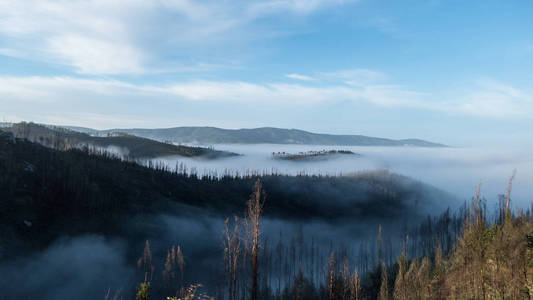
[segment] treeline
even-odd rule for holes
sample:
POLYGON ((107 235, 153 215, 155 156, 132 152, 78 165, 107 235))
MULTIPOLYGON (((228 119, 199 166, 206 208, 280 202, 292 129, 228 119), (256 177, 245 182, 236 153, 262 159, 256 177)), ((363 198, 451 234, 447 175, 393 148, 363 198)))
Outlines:
POLYGON ((360 155, 348 150, 321 150, 319 151, 311 151, 294 153, 280 152, 273 152, 271 156, 275 159, 288 160, 303 160, 317 158, 324 158, 329 156, 338 155, 360 155))
POLYGON ((184 259, 180 247, 169 250, 162 274, 162 288, 152 290, 151 283, 156 272, 151 260, 148 240, 141 261, 150 265, 140 264, 139 268, 145 279, 137 291, 137 300, 166 298, 171 299, 313 299, 342 300, 377 299, 381 300, 402 299, 531 299, 533 295, 533 216, 529 209, 525 212, 519 209, 513 214, 510 207, 510 181, 508 194, 502 197, 493 220, 489 221, 486 208, 478 190, 470 206, 461 208, 451 224, 444 226, 450 218, 449 210, 434 219, 430 218, 417 229, 407 234, 395 250, 391 249, 390 239, 387 243, 380 225, 373 247, 368 251, 367 242, 362 242, 359 251, 342 246, 326 246, 317 244, 313 239, 309 242, 301 231, 291 238, 289 243, 284 242, 281 231, 279 240, 272 244, 260 237, 261 224, 260 220, 265 194, 258 180, 249 201, 247 212, 243 218, 226 219, 223 231, 223 269, 215 288, 211 288, 211 297, 204 294, 196 295, 199 285, 186 286, 183 279, 184 259))
MULTIPOLYGON (((244 176, 198 176, 162 165, 142 166, 132 161, 126 161, 105 152, 92 152, 86 149, 71 149, 67 151, 59 151, 17 138, 8 133, 0 133, 0 222, 3 227, 0 237, 7 246, 2 248, 0 254, 4 256, 20 252, 19 245, 29 249, 40 249, 62 234, 74 235, 84 233, 120 234, 128 231, 124 224, 137 214, 157 214, 168 212, 180 213, 172 204, 177 204, 200 208, 216 215, 230 215, 244 210, 250 187, 258 177, 252 174, 244 176), (25 219, 35 224, 31 229, 22 223, 25 219), (15 241, 20 236, 24 237, 23 242, 15 241)), ((417 209, 438 201, 426 195, 441 199, 448 197, 445 193, 399 175, 383 172, 371 172, 342 177, 269 175, 261 176, 262 183, 269 192, 269 200, 265 207, 265 215, 292 220, 323 220, 329 222, 344 222, 355 217, 361 222, 383 222, 387 219, 408 218, 415 221, 424 217, 417 209)))
POLYGON ((105 136, 92 136, 88 134, 74 131, 65 128, 54 126, 48 126, 32 123, 23 122, 11 124, 11 126, 2 128, 2 130, 10 132, 16 137, 38 143, 44 146, 59 150, 63 150, 87 148, 94 150, 99 150, 114 151, 116 155, 129 159, 149 158, 153 158, 177 155, 187 157, 217 158, 222 157, 236 156, 237 154, 224 151, 218 151, 210 148, 175 145, 123 133, 109 133, 105 136))
MULTIPOLYGON (((237 214, 239 218, 231 217, 220 229, 224 233, 215 241, 218 246, 208 251, 218 259, 210 262, 212 269, 201 281, 204 291, 217 299, 451 299, 528 299, 531 294, 533 233, 531 210, 512 212, 510 208, 510 185, 507 193, 501 197, 496 212, 490 214, 478 192, 471 205, 464 205, 457 210, 446 210, 438 217, 425 217, 419 206, 433 201, 427 195, 438 195, 445 202, 446 195, 405 177, 385 172, 372 172, 340 177, 320 176, 247 175, 241 176, 197 176, 184 171, 184 166, 173 169, 157 164, 145 167, 109 154, 77 149, 59 152, 0 131, 0 260, 44 249, 60 236, 92 233, 144 241, 138 226, 129 226, 136 216, 155 215, 163 213, 181 213, 172 204, 201 209, 219 217, 237 214), (371 226, 373 233, 361 230, 357 240, 339 236, 326 240, 316 237, 312 228, 303 228, 295 233, 281 230, 277 239, 261 234, 270 228, 256 216, 310 222, 318 220, 341 226, 355 221, 371 226), (261 181, 250 198, 250 189, 260 177, 261 181)), ((162 245, 169 249, 164 259, 152 252, 158 241, 151 238, 137 264, 139 271, 137 281, 125 284, 116 298, 134 291, 142 299, 164 299, 169 296, 190 299, 199 295, 198 279, 192 276, 197 265, 187 245, 162 245)))

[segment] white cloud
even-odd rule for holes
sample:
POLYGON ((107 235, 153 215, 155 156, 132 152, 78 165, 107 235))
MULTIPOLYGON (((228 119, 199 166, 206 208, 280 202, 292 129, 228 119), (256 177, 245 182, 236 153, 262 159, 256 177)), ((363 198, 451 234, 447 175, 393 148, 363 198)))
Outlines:
POLYGON ((392 109, 396 108, 424 110, 448 114, 476 116, 488 118, 521 118, 533 115, 533 95, 522 90, 494 82, 473 86, 471 91, 466 92, 466 97, 459 96, 448 101, 439 101, 434 95, 422 93, 397 85, 372 84, 353 86, 340 83, 332 84, 306 85, 275 82, 267 83, 255 83, 239 81, 194 81, 182 82, 166 85, 138 85, 117 80, 97 79, 83 79, 68 77, 0 77, 0 107, 5 108, 5 113, 16 114, 23 112, 43 113, 42 108, 49 110, 66 110, 79 111, 94 109, 98 107, 110 113, 126 113, 139 107, 157 107, 158 102, 172 109, 188 101, 197 103, 206 102, 250 106, 259 105, 269 107, 305 107, 309 105, 345 102, 352 102, 392 109))
POLYGON ((375 70, 365 69, 346 69, 344 70, 339 70, 331 72, 316 72, 311 76, 300 74, 294 73, 285 75, 285 77, 293 79, 308 81, 315 81, 319 80, 321 81, 338 83, 340 81, 348 85, 361 87, 370 85, 383 84, 387 79, 386 75, 380 72, 375 70))
POLYGON ((308 81, 312 81, 317 80, 314 78, 309 76, 297 74, 293 73, 294 74, 289 74, 285 75, 285 77, 298 80, 308 81))
POLYGON ((461 99, 452 104, 448 109, 460 111, 472 115, 483 116, 497 118, 519 117, 530 116, 533 114, 533 94, 529 94, 519 89, 491 80, 483 80, 477 83, 477 90, 468 93, 461 99))
POLYGON ((81 36, 73 35, 65 35, 52 38, 49 41, 49 49, 65 63, 76 67, 80 73, 97 74, 122 74, 120 73, 135 74, 142 73, 143 69, 142 64, 143 58, 143 54, 137 49, 128 45, 100 39, 93 39, 81 36))
POLYGON ((337 6, 342 5, 347 3, 356 2, 355 0, 272 0, 268 1, 252 1, 251 4, 248 8, 248 14, 256 17, 259 16, 273 13, 286 12, 290 12, 298 14, 307 14, 317 10, 324 7, 331 6, 337 6))
POLYGON ((236 81, 228 82, 206 81, 192 81, 194 82, 181 83, 170 86, 165 90, 181 98, 197 101, 221 101, 243 103, 258 103, 276 105, 301 105, 344 101, 365 102, 388 107, 403 106, 420 106, 413 98, 419 95, 415 92, 403 89, 397 86, 375 85, 360 87, 349 87, 341 85, 323 86, 325 87, 307 86, 298 84, 272 83, 259 84, 236 81))
POLYGON ((349 69, 347 70, 342 70, 331 72, 318 73, 323 77, 328 78, 339 79, 343 80, 347 84, 357 86, 367 85, 373 83, 382 82, 387 78, 384 74, 378 71, 366 69, 349 69))
POLYGON ((201 2, 186 0, 168 0, 136 1, 122 0, 110 1, 102 0, 82 1, 26 0, 1 0, 0 5, 0 37, 4 42, 0 50, 2 54, 55 63, 61 63, 74 67, 77 72, 93 74, 125 74, 146 72, 155 68, 160 69, 169 63, 164 56, 192 58, 194 64, 198 64, 196 57, 210 59, 213 55, 200 55, 210 49, 219 54, 224 46, 246 43, 246 39, 254 39, 260 34, 263 39, 267 37, 268 26, 260 32, 255 32, 252 23, 257 19, 265 15, 279 14, 284 15, 288 13, 305 15, 326 7, 352 1, 311 0, 231 1, 210 0, 201 2))
POLYGON ((385 106, 417 106, 416 102, 409 99, 418 96, 415 92, 403 89, 398 86, 376 85, 370 85, 362 87, 352 87, 340 85, 334 85, 321 87, 282 83, 266 83, 262 84, 239 81, 194 81, 178 83, 167 85, 136 85, 116 80, 94 79, 81 79, 69 77, 0 77, 0 97, 7 101, 14 99, 21 101, 69 101, 73 97, 96 100, 104 96, 132 96, 145 97, 151 101, 160 97, 173 97, 181 100, 230 102, 243 103, 284 104, 302 105, 312 103, 343 101, 363 101, 385 106))
POLYGON ((132 73, 142 72, 143 50, 136 45, 128 19, 132 22, 137 11, 141 6, 118 1, 14 1, 6 0, 0 2, 0 36, 6 39, 4 54, 14 53, 29 59, 64 64, 72 66, 80 73, 105 74, 132 73))

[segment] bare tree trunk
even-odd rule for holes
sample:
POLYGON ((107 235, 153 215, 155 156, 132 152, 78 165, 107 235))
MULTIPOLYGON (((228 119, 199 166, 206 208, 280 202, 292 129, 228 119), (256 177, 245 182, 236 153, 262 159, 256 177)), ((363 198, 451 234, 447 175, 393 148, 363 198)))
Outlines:
POLYGON ((231 230, 229 225, 229 221, 228 217, 225 221, 224 230, 225 241, 224 239, 224 257, 227 265, 228 295, 229 300, 233 300, 236 299, 237 285, 237 272, 239 263, 241 244, 240 245, 241 238, 239 235, 239 220, 235 215, 234 220, 233 229, 231 230))
POLYGON ((252 285, 251 296, 252 300, 258 300, 258 290, 259 268, 259 255, 260 247, 259 243, 260 229, 260 220, 263 208, 263 203, 262 198, 264 198, 264 194, 261 183, 258 179, 254 186, 254 190, 248 203, 248 209, 247 228, 249 236, 251 240, 251 249, 252 275, 252 285))
POLYGON ((328 262, 327 284, 328 286, 328 300, 333 300, 335 295, 334 286, 336 275, 335 273, 336 269, 336 260, 335 253, 331 252, 328 262))
POLYGON ((510 198, 512 186, 512 183, 515 177, 516 173, 516 168, 513 172, 512 175, 509 180, 507 190, 506 214, 506 218, 510 217, 510 198))

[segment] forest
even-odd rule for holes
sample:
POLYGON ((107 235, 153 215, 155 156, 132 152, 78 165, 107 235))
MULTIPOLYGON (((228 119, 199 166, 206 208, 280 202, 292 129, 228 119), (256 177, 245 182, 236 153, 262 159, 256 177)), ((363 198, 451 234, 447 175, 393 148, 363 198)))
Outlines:
POLYGON ((0 300, 516 300, 533 300, 533 0, 500 1, 257 0, 0 0, 0 300))
POLYGON ((352 155, 356 156, 360 155, 353 152, 354 151, 346 150, 322 150, 318 151, 309 151, 296 153, 278 152, 273 152, 271 156, 275 159, 288 160, 297 161, 317 159, 325 159, 329 158, 333 156, 342 155, 352 155))
POLYGON ((198 157, 212 159, 223 157, 228 157, 238 155, 235 153, 214 150, 210 148, 200 147, 195 147, 161 142, 124 133, 116 132, 108 132, 102 136, 95 136, 67 129, 62 127, 47 125, 43 125, 30 122, 11 123, 1 129, 10 132, 16 137, 26 139, 55 149, 66 150, 73 148, 91 148, 108 152, 131 159, 143 159, 170 156, 198 157))
MULTIPOLYGON (((433 244, 427 239, 421 244, 414 245, 425 254, 411 255, 410 251, 417 252, 410 244, 409 233, 405 236, 396 259, 391 261, 390 251, 387 259, 381 225, 378 230, 375 247, 370 255, 373 260, 369 265, 367 252, 360 252, 354 258, 346 248, 331 249, 321 254, 319 246, 307 243, 301 234, 285 246, 281 240, 275 245, 270 247, 260 241, 261 215, 264 203, 264 192, 258 179, 250 197, 246 217, 240 223, 236 217, 232 227, 228 218, 223 229, 225 274, 215 297, 197 293, 198 285, 192 285, 186 288, 183 284, 183 255, 180 247, 169 249, 162 275, 165 288, 175 285, 167 294, 178 294, 167 299, 378 299, 529 299, 533 296, 532 272, 533 264, 533 218, 530 211, 517 210, 513 215, 510 204, 511 178, 506 198, 502 198, 496 219, 489 223, 479 188, 462 217, 460 229, 453 242, 447 244, 439 238, 439 232, 435 232, 433 244)), ((151 281, 155 269, 151 261, 149 241, 139 261, 139 270, 145 271, 145 280, 137 289, 136 299, 152 299, 151 281)), ((448 215, 444 214, 432 225, 439 225, 448 220, 448 215)), ((427 224, 421 225, 419 230, 430 229, 432 221, 428 220, 427 224)))
MULTIPOLYGON (((11 275, 0 280, 3 298, 16 299, 42 296, 46 299, 61 299, 53 293, 59 286, 39 285, 47 280, 39 278, 34 282, 22 272, 41 265, 31 260, 41 252, 48 253, 44 261, 52 260, 49 250, 62 238, 96 234, 106 240, 120 237, 125 243, 124 257, 127 273, 111 267, 97 272, 104 282, 88 286, 84 295, 66 294, 77 299, 422 299, 530 299, 533 292, 533 230, 531 210, 513 209, 511 198, 512 178, 497 207, 488 208, 479 188, 470 202, 452 210, 442 205, 450 195, 406 177, 385 171, 365 172, 343 176, 291 176, 253 172, 199 175, 182 164, 173 168, 160 164, 143 163, 89 148, 61 150, 46 147, 6 132, 0 132, 0 236, 0 272, 11 275), (170 215, 207 223, 215 229, 205 237, 195 236, 196 243, 169 238, 159 226, 170 215), (336 228, 337 236, 319 235, 322 224, 336 228), (13 289, 16 283, 25 281, 29 289, 13 289), (203 248, 197 245, 206 238, 212 242, 203 248), (320 225, 303 227, 302 221, 320 225)), ((177 218, 170 223, 181 237, 190 235, 188 225, 177 218)), ((82 264, 85 273, 92 267, 82 264)))

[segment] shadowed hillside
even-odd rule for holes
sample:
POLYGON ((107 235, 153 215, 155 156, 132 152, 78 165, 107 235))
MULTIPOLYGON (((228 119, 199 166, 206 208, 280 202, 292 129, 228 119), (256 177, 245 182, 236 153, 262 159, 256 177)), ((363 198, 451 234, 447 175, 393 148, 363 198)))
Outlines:
POLYGON ((60 300, 64 296, 88 299, 100 297, 109 288, 128 299, 163 299, 167 296, 186 294, 185 287, 198 282, 206 284, 207 291, 218 299, 238 299, 256 294, 258 299, 420 299, 453 297, 483 300, 484 295, 508 295, 514 299, 527 294, 527 283, 531 275, 531 215, 529 211, 514 218, 507 209, 491 226, 478 193, 472 205, 473 215, 465 205, 457 214, 447 210, 438 217, 425 217, 430 210, 441 210, 438 201, 450 201, 446 194, 409 178, 384 171, 368 172, 339 177, 262 175, 230 176, 206 175, 202 177, 157 165, 144 167, 104 152, 75 149, 60 152, 0 131, 0 240, 0 273, 13 274, 0 285, 8 299, 35 297, 60 300), (250 202, 256 198, 257 224, 263 223, 257 240, 250 234, 251 215, 250 202), (64 285, 60 278, 90 274, 64 285), (245 220, 223 221, 226 216, 241 215, 245 220), (13 290, 14 283, 24 281, 26 288, 13 290), (250 191, 255 182, 256 189, 250 198, 250 191), (500 273, 489 271, 499 267, 500 273), (82 282, 92 282, 88 288, 82 282), (139 298, 140 293, 150 298, 139 298))
POLYGON ((106 136, 92 136, 88 134, 57 127, 40 125, 32 123, 23 123, 15 123, 8 127, 3 128, 4 131, 12 132, 16 137, 23 138, 36 142, 48 147, 52 147, 58 149, 65 149, 87 147, 99 148, 108 151, 113 152, 126 157, 135 158, 151 158, 177 155, 188 157, 192 157, 215 158, 233 156, 237 154, 228 152, 215 150, 201 147, 178 146, 132 135, 122 133, 110 134, 106 134, 106 136))
MULTIPOLYGON (((176 204, 199 208, 218 215, 226 215, 242 211, 256 176, 235 177, 231 176, 206 176, 199 178, 193 174, 186 174, 160 166, 149 168, 105 154, 101 155, 76 149, 58 151, 15 138, 8 133, 3 133, 0 145, 0 182, 2 202, 2 224, 10 229, 3 231, 3 238, 8 238, 12 233, 29 235, 31 243, 48 242, 58 235, 67 233, 74 234, 83 232, 120 230, 120 219, 137 213, 154 214, 165 212, 176 204), (26 232, 23 223, 26 219, 34 223, 39 230, 26 232)), ((376 223, 394 219, 421 219, 438 201, 449 199, 448 195, 433 188, 405 177, 382 171, 338 177, 266 175, 261 179, 269 194, 269 200, 265 208, 267 216, 288 219, 323 220, 329 222, 341 222, 354 219, 361 223, 369 222, 376 223)))

